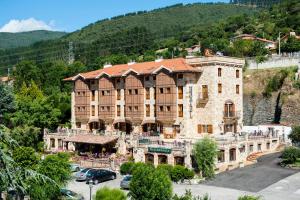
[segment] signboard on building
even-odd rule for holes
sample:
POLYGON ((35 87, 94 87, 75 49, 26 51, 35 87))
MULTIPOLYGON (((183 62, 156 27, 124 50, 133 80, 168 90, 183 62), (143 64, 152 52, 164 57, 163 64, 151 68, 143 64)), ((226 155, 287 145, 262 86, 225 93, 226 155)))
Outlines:
POLYGON ((148 152, 156 153, 160 153, 171 154, 172 150, 171 148, 159 147, 148 147, 148 152))

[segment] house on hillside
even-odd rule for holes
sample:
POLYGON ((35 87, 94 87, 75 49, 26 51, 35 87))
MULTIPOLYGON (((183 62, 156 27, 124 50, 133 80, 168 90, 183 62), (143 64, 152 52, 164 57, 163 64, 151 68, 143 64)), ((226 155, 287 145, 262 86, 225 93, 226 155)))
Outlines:
POLYGON ((3 76, 5 77, 0 77, 0 83, 5 83, 3 84, 11 85, 13 83, 13 79, 7 76, 3 76))
POLYGON ((300 40, 300 35, 298 35, 294 32, 290 32, 289 34, 284 35, 281 39, 282 42, 287 42, 288 38, 290 37, 294 37, 296 40, 300 40))
POLYGON ((277 47, 277 42, 271 40, 263 39, 265 38, 260 38, 254 35, 248 34, 243 34, 236 36, 233 38, 232 37, 232 41, 239 40, 237 39, 246 40, 250 40, 257 41, 261 42, 265 44, 265 48, 269 49, 270 50, 275 50, 277 47))

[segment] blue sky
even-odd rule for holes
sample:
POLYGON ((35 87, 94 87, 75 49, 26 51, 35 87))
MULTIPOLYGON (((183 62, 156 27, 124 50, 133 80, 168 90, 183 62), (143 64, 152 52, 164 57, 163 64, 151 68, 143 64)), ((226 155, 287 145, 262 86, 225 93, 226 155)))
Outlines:
POLYGON ((53 30, 57 30, 70 32, 81 28, 89 24, 98 20, 134 11, 145 10, 149 10, 174 4, 179 3, 210 2, 227 2, 230 0, 0 0, 0 32, 18 32, 38 29, 53 30))

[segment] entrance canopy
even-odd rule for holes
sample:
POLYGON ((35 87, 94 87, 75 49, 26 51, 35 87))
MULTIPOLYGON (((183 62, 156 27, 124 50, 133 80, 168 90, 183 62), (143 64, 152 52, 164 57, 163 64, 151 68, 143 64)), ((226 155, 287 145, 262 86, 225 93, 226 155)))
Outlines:
POLYGON ((65 139, 64 141, 69 142, 79 143, 94 144, 98 144, 102 145, 116 141, 118 138, 118 136, 103 136, 97 135, 88 134, 84 135, 78 135, 72 136, 70 137, 65 139))

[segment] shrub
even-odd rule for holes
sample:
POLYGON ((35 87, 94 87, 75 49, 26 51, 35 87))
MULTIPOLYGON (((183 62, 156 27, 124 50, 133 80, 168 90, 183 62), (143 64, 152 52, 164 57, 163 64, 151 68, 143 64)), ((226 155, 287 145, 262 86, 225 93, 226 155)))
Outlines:
POLYGON ((167 200, 171 199, 172 195, 172 183, 169 177, 166 173, 161 170, 156 170, 153 166, 141 163, 138 163, 133 171, 133 176, 131 180, 130 187, 129 195, 132 200, 143 200, 154 199, 167 200))
POLYGON ((185 168, 184 175, 184 179, 188 179, 189 180, 193 179, 195 174, 194 171, 187 168, 185 168))
POLYGON ((95 198, 95 200, 126 200, 127 198, 125 193, 119 189, 111 189, 105 186, 106 187, 100 188, 102 189, 97 190, 95 198))
POLYGON ((17 147, 13 152, 13 158, 17 165, 22 167, 25 168, 31 169, 35 169, 35 168, 38 163, 40 159, 39 157, 33 148, 29 147, 17 147))
POLYGON ((207 137, 206 137, 195 144, 193 152, 199 169, 202 173, 203 176, 208 178, 212 178, 214 175, 215 161, 217 157, 218 153, 217 149, 217 145, 215 141, 207 137))
POLYGON ((184 180, 185 176, 185 174, 186 168, 182 166, 178 165, 177 165, 172 169, 171 174, 171 179, 172 181, 177 182, 181 180, 181 181, 184 180))
POLYGON ((291 139, 293 143, 298 144, 296 143, 300 143, 300 126, 295 126, 293 127, 292 128, 292 132, 288 135, 289 139, 291 139))
POLYGON ((161 164, 156 167, 158 168, 156 169, 161 170, 165 172, 171 177, 172 169, 173 171, 173 166, 168 164, 161 164))
POLYGON ((289 147, 285 148, 285 149, 282 154, 282 157, 285 163, 289 164, 294 163, 297 159, 298 158, 300 157, 300 149, 296 147, 289 147))
POLYGON ((239 200, 258 200, 262 199, 259 197, 247 195, 243 196, 242 196, 237 199, 239 200))
POLYGON ((123 163, 120 167, 120 172, 122 175, 131 174, 132 172, 133 166, 134 168, 134 163, 132 162, 127 162, 123 163))
POLYGON ((211 200, 207 194, 206 193, 203 197, 197 196, 198 197, 193 197, 193 196, 190 190, 186 190, 184 195, 180 196, 179 197, 176 193, 173 197, 172 200, 211 200))

